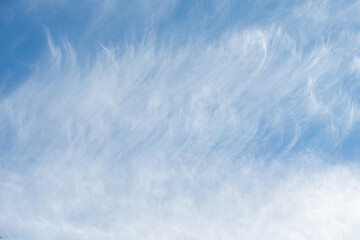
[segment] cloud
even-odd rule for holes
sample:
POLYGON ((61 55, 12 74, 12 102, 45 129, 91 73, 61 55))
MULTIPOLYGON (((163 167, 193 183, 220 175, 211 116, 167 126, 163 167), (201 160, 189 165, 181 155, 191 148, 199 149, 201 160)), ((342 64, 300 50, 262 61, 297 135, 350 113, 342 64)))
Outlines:
MULTIPOLYGON (((68 239, 304 239, 355 239, 359 232, 357 227, 360 221, 358 163, 343 151, 346 147, 355 148, 358 142, 349 140, 358 129, 359 109, 357 93, 359 34, 353 30, 358 20, 343 17, 359 9, 357 2, 346 5, 330 18, 328 14, 339 5, 330 1, 309 1, 299 6, 291 6, 290 14, 271 17, 272 23, 260 24, 230 25, 216 36, 207 38, 205 32, 188 32, 190 41, 172 38, 152 30, 139 41, 114 44, 98 44, 96 50, 88 51, 89 47, 73 47, 72 37, 53 37, 51 27, 46 32, 48 50, 38 62, 38 66, 22 85, 1 99, 0 104, 0 227, 5 238, 68 239), (332 30, 347 26, 339 33, 332 30), (315 11, 305 14, 305 9, 315 11)), ((159 10, 159 20, 171 16, 169 12, 159 10)), ((113 7, 123 2, 106 1, 113 7)), ((154 0, 147 7, 162 5, 154 0)), ((105 16, 98 24, 108 24, 105 16)), ((280 4, 277 12, 285 11, 280 4)))

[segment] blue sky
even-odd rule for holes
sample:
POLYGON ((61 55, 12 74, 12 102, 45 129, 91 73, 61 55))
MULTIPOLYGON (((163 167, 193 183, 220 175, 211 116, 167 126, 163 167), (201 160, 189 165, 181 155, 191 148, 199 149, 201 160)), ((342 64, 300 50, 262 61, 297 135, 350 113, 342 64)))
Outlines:
POLYGON ((0 7, 0 233, 5 239, 275 239, 358 239, 360 219, 360 183, 358 158, 360 151, 360 84, 360 1, 307 0, 303 1, 161 0, 91 0, 87 1, 51 0, 16 1, 2 0, 0 7))

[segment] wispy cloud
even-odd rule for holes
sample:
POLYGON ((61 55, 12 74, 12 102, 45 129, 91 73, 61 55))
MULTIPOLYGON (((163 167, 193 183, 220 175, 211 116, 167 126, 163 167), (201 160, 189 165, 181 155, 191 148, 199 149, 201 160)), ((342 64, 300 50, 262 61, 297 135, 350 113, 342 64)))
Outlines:
MULTIPOLYGON (((156 1, 141 1, 140 7, 126 6, 133 11, 127 18, 114 17, 126 13, 119 8, 126 3, 120 1, 91 1, 89 8, 103 4, 103 10, 112 16, 89 14, 90 22, 80 31, 86 33, 82 43, 64 30, 61 34, 50 27, 45 31, 47 50, 38 61, 37 67, 21 86, 0 99, 0 230, 6 238, 19 239, 227 239, 357 239, 360 220, 360 200, 357 156, 359 121, 358 79, 359 75, 359 21, 351 15, 360 10, 358 2, 307 1, 298 5, 283 2, 265 7, 262 1, 243 5, 256 14, 266 13, 267 21, 237 17, 236 21, 226 20, 225 12, 212 19, 209 13, 221 8, 233 16, 232 10, 242 8, 233 1, 211 2, 209 9, 199 1, 193 9, 182 19, 173 12, 187 1, 174 1, 166 5, 156 1), (141 35, 141 40, 131 41, 131 28, 120 27, 127 35, 116 41, 117 32, 103 37, 112 43, 99 41, 93 46, 95 29, 105 26, 99 33, 116 28, 117 19, 127 19, 131 27, 144 25, 131 22, 135 16, 152 19, 141 35), (201 27, 195 30, 185 21, 197 19, 191 12, 200 13, 201 27), (223 29, 206 31, 216 19, 223 24, 223 29), (179 26, 173 35, 163 30, 179 26), (177 37, 184 32, 184 38, 177 37)), ((42 5, 34 3, 31 11, 42 11, 42 5)))

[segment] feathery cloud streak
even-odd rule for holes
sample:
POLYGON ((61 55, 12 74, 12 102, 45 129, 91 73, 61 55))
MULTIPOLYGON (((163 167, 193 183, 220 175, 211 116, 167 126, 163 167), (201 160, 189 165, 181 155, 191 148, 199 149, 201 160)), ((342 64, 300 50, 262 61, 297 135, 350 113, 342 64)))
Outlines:
POLYGON ((28 77, 20 80, 20 86, 3 94, 0 104, 0 154, 1 160, 0 229, 5 237, 16 239, 32 238, 47 239, 224 239, 356 239, 360 220, 358 163, 359 103, 358 95, 359 59, 358 2, 310 1, 296 4, 283 1, 271 4, 261 1, 238 3, 234 1, 194 1, 171 1, 165 4, 159 1, 137 1, 133 4, 122 1, 90 1, 88 5, 78 3, 72 7, 67 1, 34 1, 29 5, 24 5, 24 11, 35 14, 45 27, 47 45, 28 77), (60 11, 66 12, 64 23, 54 24, 62 15, 60 11))

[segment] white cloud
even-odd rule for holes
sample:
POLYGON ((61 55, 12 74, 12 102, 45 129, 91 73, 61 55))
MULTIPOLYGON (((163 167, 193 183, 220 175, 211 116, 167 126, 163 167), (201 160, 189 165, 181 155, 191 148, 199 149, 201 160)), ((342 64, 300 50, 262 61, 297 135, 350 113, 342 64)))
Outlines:
MULTIPOLYGON (((6 238, 67 239, 357 239, 360 220, 358 165, 338 156, 331 156, 358 124, 359 106, 354 93, 357 85, 346 79, 356 71, 357 34, 350 31, 330 41, 309 43, 312 36, 301 25, 298 30, 303 31, 306 41, 302 41, 288 29, 280 19, 272 25, 230 29, 220 37, 211 41, 199 40, 185 44, 158 44, 154 35, 141 43, 113 48, 103 45, 92 60, 83 60, 65 37, 62 44, 55 44, 48 32, 49 54, 39 63, 39 67, 25 83, 0 101, 0 156, 2 160, 0 171, 0 230, 6 238)), ((297 15, 288 20, 310 22, 307 18, 297 15)), ((318 6, 315 1, 304 5, 308 10, 318 6)), ((332 2, 321 1, 329 10, 332 2)))

